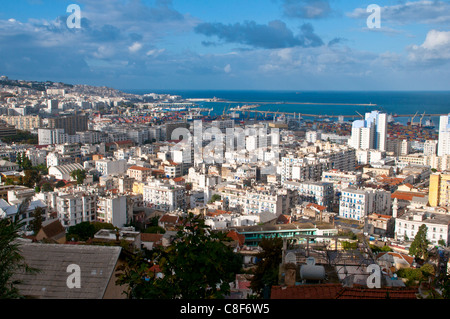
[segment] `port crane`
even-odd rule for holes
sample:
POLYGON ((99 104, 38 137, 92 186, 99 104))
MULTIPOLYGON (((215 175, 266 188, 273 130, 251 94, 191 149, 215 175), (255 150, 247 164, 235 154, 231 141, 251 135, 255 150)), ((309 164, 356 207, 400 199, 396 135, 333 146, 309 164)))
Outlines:
POLYGON ((355 111, 356 113, 360 115, 363 120, 364 118, 364 116, 357 111, 355 111))
POLYGON ((418 111, 417 111, 414 116, 413 115, 409 124, 412 126, 414 125, 414 120, 418 113, 418 111))
POLYGON ((419 122, 419 126, 422 127, 422 121, 425 115, 425 110, 421 117, 419 122))

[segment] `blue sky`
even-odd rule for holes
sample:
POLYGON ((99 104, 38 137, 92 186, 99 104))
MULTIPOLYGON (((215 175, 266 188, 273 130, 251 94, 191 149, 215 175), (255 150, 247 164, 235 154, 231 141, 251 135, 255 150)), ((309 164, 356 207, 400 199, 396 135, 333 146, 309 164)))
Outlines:
POLYGON ((171 90, 175 89, 214 90, 416 90, 450 90, 450 2, 442 0, 224 0, 17 0, 3 2, 0 11, 0 73, 16 79, 58 81, 76 84, 104 85, 120 89, 140 89, 171 90), (69 4, 78 4, 81 9, 81 29, 69 29, 67 23, 69 4), (367 7, 373 3, 380 7, 381 28, 369 28, 367 7))

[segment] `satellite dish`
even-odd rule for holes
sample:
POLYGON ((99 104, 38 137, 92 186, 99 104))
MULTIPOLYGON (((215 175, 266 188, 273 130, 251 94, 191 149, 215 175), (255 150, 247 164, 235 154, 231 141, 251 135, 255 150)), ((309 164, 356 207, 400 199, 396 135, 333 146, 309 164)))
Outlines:
POLYGON ((286 254, 285 259, 285 264, 291 263, 296 264, 296 259, 297 259, 295 254, 292 252, 288 252, 290 253, 286 254))

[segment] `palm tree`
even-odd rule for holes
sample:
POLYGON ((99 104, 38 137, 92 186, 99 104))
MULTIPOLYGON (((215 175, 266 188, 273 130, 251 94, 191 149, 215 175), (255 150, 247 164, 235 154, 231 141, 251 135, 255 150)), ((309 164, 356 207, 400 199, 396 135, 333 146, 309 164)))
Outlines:
POLYGON ((0 299, 15 299, 22 298, 16 285, 20 284, 20 281, 14 280, 13 278, 16 273, 20 271, 31 272, 37 272, 38 270, 30 267, 26 264, 23 257, 20 252, 20 241, 18 240, 25 225, 24 221, 19 217, 27 210, 31 199, 27 197, 19 206, 16 214, 11 218, 0 218, 0 299))

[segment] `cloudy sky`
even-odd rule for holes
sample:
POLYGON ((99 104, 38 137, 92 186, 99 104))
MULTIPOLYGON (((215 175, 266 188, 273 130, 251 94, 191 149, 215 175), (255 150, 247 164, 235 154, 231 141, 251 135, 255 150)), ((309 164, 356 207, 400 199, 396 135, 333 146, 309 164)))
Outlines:
POLYGON ((76 84, 104 85, 120 89, 175 89, 214 90, 218 89, 263 90, 450 90, 450 1, 445 0, 224 0, 16 0, 3 2, 0 11, 0 74, 16 79, 58 81, 76 84), (73 16, 67 9, 70 4, 77 4, 81 10, 80 28, 70 28, 73 16), (380 9, 380 28, 374 28, 367 22, 376 22, 367 7, 375 3, 380 9))

